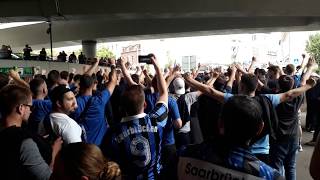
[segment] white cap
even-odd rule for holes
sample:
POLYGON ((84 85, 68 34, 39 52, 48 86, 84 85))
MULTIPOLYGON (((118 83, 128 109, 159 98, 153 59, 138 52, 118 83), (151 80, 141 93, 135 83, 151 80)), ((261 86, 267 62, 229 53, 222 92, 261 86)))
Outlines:
POLYGON ((173 81, 174 93, 180 95, 185 94, 185 83, 183 79, 181 78, 177 78, 173 81))

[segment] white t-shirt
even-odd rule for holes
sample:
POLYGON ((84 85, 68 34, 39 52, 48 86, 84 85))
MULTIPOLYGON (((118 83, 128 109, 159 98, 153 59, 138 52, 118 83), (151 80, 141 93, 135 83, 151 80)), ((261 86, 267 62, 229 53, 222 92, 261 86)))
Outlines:
POLYGON ((81 138, 82 130, 80 126, 71 118, 67 115, 62 113, 51 113, 50 116, 50 121, 52 128, 53 131, 56 135, 61 136, 64 143, 65 144, 73 143, 82 141, 81 138))

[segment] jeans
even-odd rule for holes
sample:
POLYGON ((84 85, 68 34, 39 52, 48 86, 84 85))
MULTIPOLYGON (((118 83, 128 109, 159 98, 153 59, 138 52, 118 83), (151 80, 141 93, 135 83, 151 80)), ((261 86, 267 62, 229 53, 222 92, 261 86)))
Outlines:
POLYGON ((299 145, 299 139, 297 135, 295 136, 288 136, 277 140, 276 143, 272 143, 270 150, 270 154, 271 166, 277 170, 284 176, 285 176, 286 180, 296 180, 296 158, 297 152, 299 145))

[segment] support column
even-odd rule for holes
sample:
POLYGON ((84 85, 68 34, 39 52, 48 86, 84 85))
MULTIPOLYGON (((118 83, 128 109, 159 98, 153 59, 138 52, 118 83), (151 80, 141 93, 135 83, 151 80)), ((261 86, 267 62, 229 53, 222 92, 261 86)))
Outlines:
POLYGON ((93 40, 82 40, 82 49, 83 53, 86 57, 91 59, 96 57, 96 47, 97 41, 93 40))

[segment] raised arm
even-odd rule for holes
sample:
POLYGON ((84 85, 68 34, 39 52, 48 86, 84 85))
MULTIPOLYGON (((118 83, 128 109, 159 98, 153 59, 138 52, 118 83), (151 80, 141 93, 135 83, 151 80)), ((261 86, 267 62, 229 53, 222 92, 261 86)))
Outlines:
POLYGON ((280 101, 281 103, 284 102, 291 100, 296 97, 300 95, 305 92, 311 88, 315 86, 316 82, 314 79, 311 78, 307 80, 305 85, 295 89, 292 89, 284 93, 279 94, 280 96, 280 101))
POLYGON ((166 79, 167 86, 168 88, 171 82, 172 82, 175 77, 177 77, 177 75, 178 75, 180 71, 180 67, 179 66, 175 66, 173 70, 171 70, 173 71, 169 73, 169 77, 168 75, 166 79))
POLYGON ((206 83, 206 85, 209 85, 207 86, 212 87, 215 82, 219 76, 221 74, 217 71, 213 70, 210 72, 211 77, 210 78, 206 83))
POLYGON ((91 76, 95 71, 97 69, 99 62, 100 61, 95 58, 94 60, 96 60, 94 62, 84 74, 87 74, 91 76))
POLYGON ((248 73, 253 74, 254 74, 254 65, 256 62, 256 57, 253 56, 252 59, 251 63, 248 69, 248 73))
POLYGON ((187 83, 192 87, 209 96, 217 100, 222 103, 224 102, 224 97, 225 93, 223 93, 215 89, 214 88, 207 85, 201 83, 195 80, 191 77, 189 73, 185 73, 187 74, 184 74, 184 78, 186 82, 187 83))
POLYGON ((312 58, 311 57, 308 61, 307 65, 306 66, 307 70, 306 71, 303 75, 301 79, 300 86, 304 86, 306 83, 307 79, 309 79, 313 71, 316 64, 315 60, 312 58))
POLYGON ((123 75, 127 82, 129 86, 136 85, 137 85, 137 83, 133 81, 130 74, 127 69, 125 65, 124 59, 122 58, 121 58, 117 61, 119 61, 121 70, 123 74, 123 75))
POLYGON ((113 66, 111 66, 111 72, 109 74, 109 80, 107 84, 106 83, 106 87, 110 93, 111 94, 112 94, 117 84, 117 75, 116 68, 113 66))
POLYGON ((18 72, 13 70, 10 70, 8 75, 12 78, 15 83, 20 86, 29 87, 29 84, 27 82, 20 78, 20 76, 18 72))
POLYGON ((167 85, 162 73, 162 72, 157 61, 156 57, 154 55, 150 55, 152 63, 154 66, 156 74, 157 82, 157 86, 159 93, 159 97, 158 101, 160 102, 164 102, 164 103, 168 104, 168 94, 167 85))
POLYGON ((226 85, 227 86, 231 88, 232 90, 233 82, 234 84, 237 69, 234 65, 232 66, 231 67, 231 72, 230 77, 226 85))

